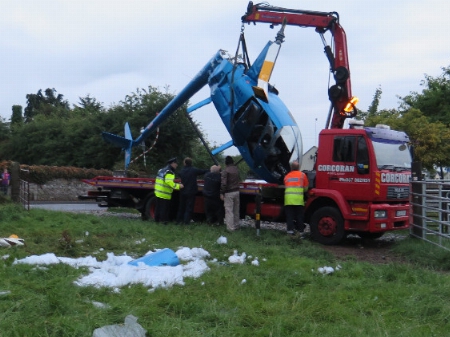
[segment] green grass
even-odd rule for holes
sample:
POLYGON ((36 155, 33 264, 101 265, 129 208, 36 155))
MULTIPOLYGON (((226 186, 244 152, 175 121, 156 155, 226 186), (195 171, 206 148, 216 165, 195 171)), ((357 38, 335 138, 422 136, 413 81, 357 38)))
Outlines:
POLYGON ((450 252, 409 237, 393 245, 393 251, 409 262, 375 265, 350 259, 338 260, 315 242, 291 238, 281 232, 262 230, 259 237, 254 229, 246 228, 238 232, 226 233, 223 228, 200 224, 191 226, 161 225, 136 219, 68 213, 33 209, 27 212, 12 204, 2 204, 0 208, 0 237, 6 237, 14 233, 25 240, 26 246, 0 249, 0 291, 10 292, 0 296, 0 336, 92 336, 94 329, 107 325, 122 323, 127 315, 134 315, 150 336, 386 336, 447 336, 450 330, 450 252), (84 268, 77 269, 62 264, 38 268, 33 265, 13 264, 15 259, 47 253, 70 257, 96 256, 100 260, 105 259, 107 251, 139 257, 151 249, 167 247, 176 250, 180 246, 205 248, 216 260, 226 262, 235 249, 259 258, 260 266, 252 266, 249 261, 242 265, 209 263, 210 270, 197 279, 187 278, 184 285, 152 292, 140 285, 128 286, 115 293, 108 288, 78 287, 73 282, 88 271, 84 268), (339 263, 343 268, 330 275, 318 274, 317 268, 325 265, 335 267, 339 263), (228 244, 220 245, 215 242, 222 234, 228 238, 228 244), (108 304, 108 308, 96 308, 92 301, 108 304), (135 244, 144 238, 144 243, 135 244))

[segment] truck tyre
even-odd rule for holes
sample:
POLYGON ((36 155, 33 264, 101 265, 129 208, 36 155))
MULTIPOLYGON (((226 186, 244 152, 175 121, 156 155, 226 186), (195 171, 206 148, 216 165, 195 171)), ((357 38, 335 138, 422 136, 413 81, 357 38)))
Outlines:
POLYGON ((142 214, 141 212, 142 220, 154 220, 156 204, 156 198, 155 196, 151 196, 147 201, 144 208, 144 212, 142 214))
POLYGON ((344 221, 341 214, 339 210, 334 207, 324 207, 315 211, 311 218, 310 225, 311 229, 311 233, 314 240, 322 244, 327 245, 334 245, 340 243, 344 239, 346 235, 344 227, 344 221))

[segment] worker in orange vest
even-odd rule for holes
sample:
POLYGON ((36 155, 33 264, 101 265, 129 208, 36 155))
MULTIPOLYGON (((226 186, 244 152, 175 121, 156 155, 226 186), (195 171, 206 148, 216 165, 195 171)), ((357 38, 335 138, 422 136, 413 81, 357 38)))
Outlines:
POLYGON ((300 171, 300 166, 298 161, 294 161, 290 163, 291 170, 284 178, 284 184, 285 190, 284 201, 287 229, 287 234, 293 235, 295 230, 300 232, 304 232, 305 226, 303 221, 304 217, 305 194, 307 191, 309 186, 309 182, 306 174, 300 171))

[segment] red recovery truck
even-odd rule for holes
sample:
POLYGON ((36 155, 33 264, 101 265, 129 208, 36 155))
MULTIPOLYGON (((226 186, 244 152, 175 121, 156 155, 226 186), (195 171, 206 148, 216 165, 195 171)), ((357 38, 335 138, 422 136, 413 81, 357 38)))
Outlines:
MULTIPOLYGON (((411 155, 408 149, 409 137, 403 132, 391 130, 388 126, 366 127, 351 119, 348 128, 344 128, 345 120, 356 116, 357 111, 355 106, 357 99, 352 96, 346 39, 345 33, 339 22, 339 17, 337 13, 318 12, 280 8, 262 4, 254 5, 250 1, 246 13, 242 18, 243 23, 265 22, 273 25, 292 25, 302 27, 313 27, 322 39, 326 56, 336 83, 328 89, 329 98, 331 103, 326 128, 320 132, 318 146, 313 170, 304 172, 308 175, 310 184, 305 207, 305 222, 310 225, 312 238, 318 242, 327 245, 338 244, 349 234, 355 234, 365 238, 378 238, 388 231, 405 229, 409 227, 409 183, 411 176, 411 155), (331 33, 334 43, 334 51, 326 44, 324 36, 326 32, 331 33)), ((151 218, 154 214, 155 198, 153 191, 155 179, 149 178, 98 177, 83 181, 96 188, 82 198, 94 198, 107 207, 131 207, 140 210, 143 219, 151 218)), ((257 200, 261 200, 259 215, 261 220, 284 221, 284 189, 278 183, 268 183, 262 180, 249 180, 240 184, 241 218, 247 216, 254 217, 257 209, 257 200)), ((200 216, 204 213, 202 193, 202 181, 199 181, 199 189, 194 210, 195 216, 200 216)), ((177 195, 175 191, 173 199, 173 209, 177 209, 177 195)))

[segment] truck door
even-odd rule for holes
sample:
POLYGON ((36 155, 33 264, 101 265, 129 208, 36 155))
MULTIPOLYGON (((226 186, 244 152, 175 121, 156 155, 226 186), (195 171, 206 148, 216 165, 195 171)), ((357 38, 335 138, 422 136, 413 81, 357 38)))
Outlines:
POLYGON ((370 159, 366 139, 362 136, 350 135, 352 136, 335 136, 333 142, 333 152, 332 157, 333 165, 333 169, 329 177, 330 178, 329 185, 330 189, 338 190, 344 196, 346 200, 370 200, 372 191, 371 189, 370 164, 370 159))

